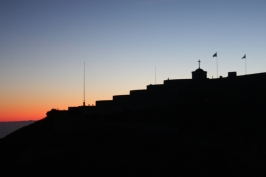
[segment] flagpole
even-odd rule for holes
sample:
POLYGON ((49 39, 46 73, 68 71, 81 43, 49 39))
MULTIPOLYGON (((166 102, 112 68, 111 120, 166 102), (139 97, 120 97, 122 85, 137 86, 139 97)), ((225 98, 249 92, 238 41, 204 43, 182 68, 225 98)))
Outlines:
POLYGON ((217 79, 218 77, 218 56, 216 56, 216 62, 217 74, 217 79))
POLYGON ((156 65, 155 67, 155 85, 156 83, 156 65))
POLYGON ((246 57, 245 59, 245 74, 247 74, 247 70, 246 61, 246 57))
POLYGON ((246 58, 246 54, 240 59, 245 59, 245 76, 247 73, 247 69, 246 58))

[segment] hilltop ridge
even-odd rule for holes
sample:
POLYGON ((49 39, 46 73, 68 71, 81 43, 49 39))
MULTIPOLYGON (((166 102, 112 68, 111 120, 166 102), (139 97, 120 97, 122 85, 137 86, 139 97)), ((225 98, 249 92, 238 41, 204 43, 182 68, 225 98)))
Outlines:
MULTIPOLYGON (((265 138, 266 134, 265 107, 266 96, 265 92, 266 84, 266 72, 252 75, 213 79, 203 79, 197 80, 190 86, 179 92, 178 87, 166 90, 161 89, 154 103, 147 107, 140 107, 132 109, 125 107, 108 112, 95 112, 89 113, 86 109, 90 106, 81 106, 68 111, 52 110, 47 113, 47 117, 15 132, 0 140, 0 156, 2 160, 0 164, 5 170, 1 173, 43 175, 74 175, 79 174, 109 176, 115 175, 138 176, 157 175, 161 176, 202 174, 215 176, 234 175, 254 175, 265 174, 265 138), (8 167, 19 169, 21 171, 9 171, 8 167), (165 101, 165 95, 171 93, 171 97, 165 101)), ((165 84, 176 81, 168 80, 165 84)), ((97 111, 105 111, 104 108, 97 111)))
MULTIPOLYGON (((81 114, 85 115, 102 114, 109 114, 125 110, 131 111, 134 110, 150 109, 170 106, 174 103, 182 105, 192 101, 197 97, 201 98, 206 97, 205 102, 211 101, 207 98, 212 96, 214 100, 218 95, 218 90, 224 89, 224 93, 229 99, 233 92, 237 95, 242 93, 243 90, 249 89, 250 92, 245 95, 241 95, 247 97, 251 95, 258 85, 260 86, 265 84, 266 73, 260 73, 238 76, 236 72, 228 72, 228 76, 223 78, 223 77, 212 79, 207 78, 207 72, 200 68, 199 68, 192 72, 192 79, 170 79, 164 80, 164 84, 147 85, 147 89, 137 90, 131 90, 129 95, 114 95, 112 100, 97 100, 95 106, 87 106, 84 104, 83 106, 71 107, 68 108, 68 112, 81 114)), ((238 99, 244 99, 243 97, 238 99)))

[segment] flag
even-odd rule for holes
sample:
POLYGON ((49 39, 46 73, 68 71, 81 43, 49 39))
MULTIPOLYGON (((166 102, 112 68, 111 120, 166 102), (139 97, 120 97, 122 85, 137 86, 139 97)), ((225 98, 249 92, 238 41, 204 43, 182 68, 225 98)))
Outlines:
POLYGON ((217 57, 217 51, 213 56, 213 57, 217 57))
POLYGON ((246 54, 241 58, 242 59, 246 59, 246 54))

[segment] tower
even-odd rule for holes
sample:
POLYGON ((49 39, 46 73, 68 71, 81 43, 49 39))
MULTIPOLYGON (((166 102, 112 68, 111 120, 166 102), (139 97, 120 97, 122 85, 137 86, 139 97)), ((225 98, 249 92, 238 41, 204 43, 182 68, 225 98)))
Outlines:
POLYGON ((201 62, 199 59, 198 63, 199 61, 199 68, 192 72, 192 79, 194 80, 198 80, 207 79, 207 71, 204 71, 204 70, 200 68, 200 62, 201 62))

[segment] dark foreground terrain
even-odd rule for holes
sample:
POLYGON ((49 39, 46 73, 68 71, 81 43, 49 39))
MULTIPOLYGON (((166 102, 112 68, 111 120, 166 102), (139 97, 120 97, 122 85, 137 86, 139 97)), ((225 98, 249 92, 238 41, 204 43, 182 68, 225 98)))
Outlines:
POLYGON ((157 176, 186 176, 190 175, 227 176, 245 175, 252 176, 264 176, 266 169, 266 150, 265 90, 265 81, 261 82, 253 82, 231 85, 225 84, 215 85, 211 87, 201 84, 181 94, 172 102, 162 106, 139 110, 124 110, 108 115, 92 115, 88 116, 66 113, 56 113, 21 129, 0 140, 0 157, 1 175, 24 175, 53 176, 57 175, 70 176, 79 176, 83 175, 94 176, 146 176, 150 175, 157 176))
POLYGON ((11 133, 20 128, 28 125, 34 122, 35 121, 15 121, 11 122, 0 122, 0 139, 11 133))

